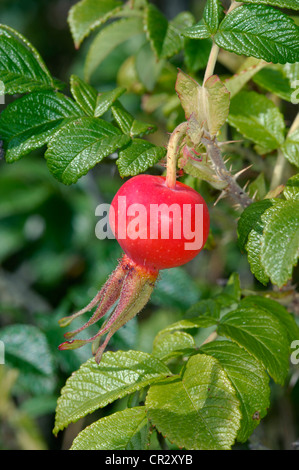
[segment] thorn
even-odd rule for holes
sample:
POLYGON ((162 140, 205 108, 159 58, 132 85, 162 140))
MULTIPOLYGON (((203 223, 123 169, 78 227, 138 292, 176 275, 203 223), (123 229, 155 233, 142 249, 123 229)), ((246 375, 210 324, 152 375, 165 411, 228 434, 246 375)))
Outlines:
POLYGON ((214 201, 214 206, 216 206, 219 201, 227 196, 226 192, 223 190, 219 195, 215 202, 214 201))
POLYGON ((258 192, 258 189, 257 188, 252 197, 252 198, 254 201, 258 192))
POLYGON ((253 166, 252 164, 247 167, 243 169, 236 173, 233 177, 234 180, 237 180, 239 176, 245 172, 246 171, 253 166))
POLYGON ((243 188, 244 193, 250 181, 248 180, 245 184, 243 188))
POLYGON ((242 138, 241 140, 232 140, 228 141, 218 142, 218 146, 223 146, 228 144, 235 143, 243 142, 242 138))
POLYGON ((225 161, 224 159, 224 164, 228 163, 231 159, 231 157, 228 157, 225 161))

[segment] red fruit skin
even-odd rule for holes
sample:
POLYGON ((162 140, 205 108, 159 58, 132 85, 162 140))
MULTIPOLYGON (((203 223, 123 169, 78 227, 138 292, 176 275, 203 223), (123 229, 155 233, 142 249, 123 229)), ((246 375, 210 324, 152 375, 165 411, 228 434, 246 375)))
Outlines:
POLYGON ((169 188, 166 184, 166 178, 161 176, 145 175, 137 175, 124 183, 114 197, 111 206, 114 210, 109 211, 109 221, 111 229, 122 248, 129 258, 139 265, 154 271, 180 266, 190 261, 201 251, 208 237, 210 221, 207 205, 199 193, 188 186, 177 181, 174 189, 169 188), (183 216, 178 223, 178 218, 174 219, 172 211, 166 214, 169 224, 169 238, 164 240, 161 236, 161 212, 158 217, 158 238, 150 238, 150 204, 156 204, 160 205, 163 203, 169 205, 178 204, 183 215, 183 204, 189 204, 191 209, 191 230, 202 230, 202 242, 197 249, 186 249, 186 243, 192 243, 192 239, 185 238, 183 228, 183 216), (138 212, 128 216, 126 210, 130 204, 141 204, 146 208, 147 220, 145 239, 141 238, 132 239, 129 232, 120 234, 118 221, 124 221, 127 229, 132 220, 137 218, 138 212), (195 228, 195 204, 203 204, 203 217, 197 223, 195 228), (181 239, 173 237, 173 222, 181 224, 181 239), (126 196, 126 209, 121 202, 120 196, 126 196))

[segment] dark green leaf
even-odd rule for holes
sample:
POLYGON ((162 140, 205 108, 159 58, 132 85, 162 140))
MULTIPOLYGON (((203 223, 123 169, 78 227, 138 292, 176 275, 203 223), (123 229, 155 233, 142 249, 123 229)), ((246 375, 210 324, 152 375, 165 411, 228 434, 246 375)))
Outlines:
POLYGON ((121 95, 125 93, 126 89, 122 87, 119 87, 113 90, 104 92, 99 94, 96 101, 96 105, 94 114, 97 118, 98 117, 104 114, 121 95))
POLYGON ((83 112, 77 104, 69 98, 59 93, 52 91, 46 91, 44 92, 34 92, 16 100, 7 106, 0 116, 0 134, 5 143, 6 155, 6 161, 11 162, 17 160, 35 149, 42 147, 57 130, 63 125, 83 114, 83 112))
POLYGON ((245 3, 262 4, 266 4, 280 7, 281 8, 286 8, 295 10, 299 10, 299 7, 298 0, 245 0, 244 4, 245 3))
POLYGON ((217 32, 218 28, 218 27, 224 16, 223 6, 222 5, 220 1, 221 0, 207 0, 203 15, 204 20, 211 34, 215 34, 217 32))
POLYGON ((289 102, 291 102, 291 96, 294 90, 291 87, 290 81, 283 71, 283 67, 279 64, 270 66, 264 68, 253 76, 253 81, 262 88, 276 95, 289 102))
POLYGON ((97 90, 87 83, 85 82, 75 75, 72 75, 70 80, 71 90, 73 96, 76 101, 85 113, 90 116, 94 116, 95 107, 96 107, 97 94, 97 90))
POLYGON ((283 64, 287 62, 292 63, 299 61, 299 28, 294 24, 293 20, 280 11, 265 5, 248 5, 244 4, 231 11, 224 19, 221 23, 217 32, 214 37, 216 44, 220 47, 240 55, 252 56, 270 62, 283 64))
POLYGON ((135 119, 124 107, 119 101, 116 101, 111 108, 112 113, 116 121, 123 133, 127 134, 131 137, 141 136, 155 131, 156 127, 151 124, 145 123, 135 119))
POLYGON ((82 117, 62 127, 48 143, 48 149, 45 155, 49 170, 57 179, 65 184, 71 184, 76 182, 79 178, 85 174, 105 157, 129 143, 130 138, 124 135, 115 127, 112 124, 97 118, 86 117, 82 117))
POLYGON ((121 176, 133 176, 143 172, 157 163, 165 156, 166 152, 165 147, 158 147, 151 143, 147 141, 140 139, 134 139, 124 150, 120 151, 119 157, 117 161, 117 165, 121 176))
POLYGON ((252 204, 245 209, 242 214, 238 222, 238 243, 241 251, 245 252, 245 246, 247 242, 249 234, 259 221, 261 223, 261 217, 264 212, 273 205, 273 201, 269 199, 266 199, 252 204))

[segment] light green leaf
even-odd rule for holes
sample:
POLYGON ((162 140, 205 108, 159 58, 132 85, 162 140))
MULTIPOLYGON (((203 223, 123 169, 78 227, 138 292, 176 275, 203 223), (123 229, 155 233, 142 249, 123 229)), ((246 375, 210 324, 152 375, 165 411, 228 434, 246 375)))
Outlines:
POLYGON ((225 315, 221 319, 218 328, 218 334, 229 338, 244 348, 264 365, 271 377, 279 384, 283 384, 287 376, 289 368, 289 341, 284 327, 278 319, 268 311, 254 307, 247 307, 245 308, 240 308, 225 315))
POLYGON ((133 137, 145 135, 155 131, 156 130, 156 126, 152 124, 145 123, 141 121, 135 119, 124 107, 119 101, 116 101, 111 108, 112 113, 114 118, 122 131, 124 133, 128 135, 133 138, 133 137))
POLYGON ((37 90, 50 89, 56 88, 57 85, 44 63, 40 55, 35 49, 22 35, 6 25, 0 25, 0 79, 4 84, 6 94, 26 93, 37 90))
POLYGON ((293 267, 297 264, 299 251, 299 201, 293 201, 289 200, 284 202, 284 204, 276 204, 267 210, 262 217, 264 224, 264 232, 262 241, 261 256, 261 260, 266 272, 269 276, 272 282, 280 287, 286 284, 292 276, 293 267))
POLYGON ((139 50, 136 55, 135 66, 137 75, 142 84, 145 86, 148 91, 153 91, 154 88, 163 68, 165 64, 165 59, 157 60, 149 42, 147 41, 139 50))
POLYGON ((263 233, 263 224, 259 221, 257 221, 256 224, 248 235, 248 239, 246 245, 247 256, 251 271, 259 282, 266 286, 269 281, 269 277, 266 273, 265 269, 261 261, 261 252, 263 233))
POLYGON ((241 427, 237 436, 237 440, 244 443, 250 436, 259 423, 261 419, 265 416, 270 405, 270 396, 269 377, 260 363, 250 354, 244 349, 230 341, 219 340, 205 344, 200 347, 199 352, 210 355, 219 361, 220 365, 226 373, 235 390, 241 405, 240 409, 242 414, 241 427))
POLYGON ((85 80, 88 81, 93 73, 107 56, 118 46, 135 35, 143 33, 143 27, 142 18, 136 17, 129 17, 120 19, 109 24, 97 34, 90 46, 87 54, 84 72, 85 80))
POLYGON ((143 388, 158 379, 164 378, 172 373, 169 370, 161 361, 146 353, 138 351, 120 351, 114 352, 109 352, 104 353, 100 364, 98 365, 93 358, 84 363, 67 381, 61 392, 57 405, 54 432, 56 434, 71 423, 76 421, 97 409, 101 408, 114 401, 143 388))
POLYGON ((166 151, 164 147, 158 147, 151 143, 147 141, 140 139, 134 139, 125 149, 120 151, 118 160, 117 161, 117 165, 121 176, 134 176, 147 170, 148 168, 153 166, 161 160, 165 155, 166 151))
POLYGON ((280 7, 281 8, 286 8, 295 10, 299 10, 298 0, 245 0, 244 4, 245 3, 262 4, 266 4, 280 7))
POLYGON ((95 422, 81 431, 75 439, 70 450, 117 450, 121 451, 130 450, 144 450, 148 439, 148 434, 149 428, 146 414, 145 407, 135 407, 126 409, 105 417, 95 422))
POLYGON ((123 5, 121 1, 113 0, 83 0, 73 5, 69 12, 68 17, 68 21, 75 44, 78 49, 84 38, 89 35, 91 31, 103 24, 117 12, 121 10, 122 5, 123 5))
POLYGON ((234 75, 225 81, 225 85, 230 94, 230 97, 233 98, 254 75, 260 70, 264 68, 267 64, 265 61, 251 57, 248 57, 234 75))
POLYGON ((208 39, 211 37, 211 33, 208 27, 205 22, 202 19, 200 22, 193 26, 185 30, 182 34, 186 37, 192 39, 208 39))
POLYGON ((299 168, 299 129, 297 129, 289 135, 287 137, 281 148, 282 151, 285 157, 292 164, 299 168))
POLYGON ((96 105, 94 114, 97 118, 98 117, 105 113, 119 97, 125 93, 126 89, 122 87, 118 87, 113 90, 104 92, 99 94, 96 101, 96 105))
POLYGON ((161 360, 166 361, 174 357, 185 355, 190 355, 190 353, 194 352, 195 345, 194 338, 189 334, 185 332, 179 331, 173 331, 175 332, 162 334, 157 336, 154 341, 153 346, 152 355, 159 358, 161 360))
POLYGON ((284 195, 287 200, 299 200, 299 173, 288 179, 290 180, 287 181, 287 182, 283 192, 284 195))
POLYGON ((224 84, 217 75, 213 75, 206 80, 201 90, 201 105, 204 111, 203 112, 205 118, 207 130, 213 136, 217 134, 223 125, 225 123, 229 113, 230 99, 230 95, 224 84))
POLYGON ((200 103, 201 87, 194 79, 183 72, 179 69, 177 76, 176 85, 175 87, 183 109, 184 110, 186 119, 189 119, 191 115, 198 121, 196 122, 201 122, 202 113, 200 109, 200 103))
POLYGON ((75 119, 83 114, 82 109, 73 101, 69 98, 59 93, 52 91, 46 91, 42 92, 34 92, 14 101, 6 107, 0 116, 0 134, 5 143, 6 155, 6 160, 11 163, 32 151, 43 146, 56 131, 63 125, 75 119))
POLYGON ((237 129, 244 136, 269 151, 279 148, 283 144, 285 127, 283 115, 273 102, 265 96, 252 91, 242 91, 231 100, 230 111, 228 118, 229 124, 237 129))
POLYGON ((283 64, 287 62, 292 63, 299 61, 299 30, 291 18, 280 11, 265 5, 249 5, 245 4, 236 8, 226 15, 214 37, 214 40, 218 46, 224 49, 237 54, 255 57, 270 62, 283 64))
POLYGON ((127 136, 123 135, 120 130, 113 126, 112 124, 97 118, 86 117, 82 117, 62 127, 48 143, 48 149, 45 155, 50 172, 60 181, 65 184, 71 184, 76 182, 79 178, 85 174, 105 157, 128 144, 131 139, 127 136))
POLYGON ((171 57, 179 52, 183 48, 184 42, 181 33, 184 29, 193 24, 194 19, 190 12, 183 12, 176 16, 170 23, 163 14, 152 3, 148 3, 145 15, 145 27, 147 36, 158 59, 167 58, 171 57))
POLYGON ((162 434, 178 446, 191 450, 219 450, 230 449, 236 437, 240 424, 241 417, 238 400, 234 389, 223 369, 213 357, 201 354, 197 354, 189 359, 181 375, 168 378, 155 384, 150 387, 146 400, 147 416, 162 434))
POLYGON ((94 115, 94 111, 96 106, 97 94, 97 90, 87 83, 82 80, 76 75, 72 75, 70 79, 71 92, 74 98, 78 104, 87 115, 92 116, 94 115))

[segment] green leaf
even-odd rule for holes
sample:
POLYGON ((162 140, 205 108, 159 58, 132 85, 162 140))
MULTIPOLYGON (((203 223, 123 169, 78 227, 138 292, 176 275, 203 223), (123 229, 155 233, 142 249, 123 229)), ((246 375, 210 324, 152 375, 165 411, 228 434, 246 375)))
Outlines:
POLYGON ((209 326, 217 323, 220 316, 220 306, 216 299, 204 299, 196 303, 189 308, 186 313, 186 317, 192 319, 190 320, 195 320, 196 317, 200 318, 201 316, 207 319, 207 325, 209 326))
POLYGON ((244 136, 269 151, 279 148, 284 143, 284 134, 285 126, 283 116, 280 111, 271 100, 265 96, 252 91, 242 91, 231 100, 230 109, 228 120, 229 124, 237 129, 244 136))
POLYGON ((266 90, 278 96, 284 100, 289 102, 293 101, 291 96, 294 90, 291 87, 290 81, 284 72, 283 67, 279 64, 275 65, 266 67, 253 76, 253 80, 257 85, 266 90))
POLYGON ((184 44, 184 52, 185 62, 188 69, 189 70, 194 73, 205 68, 207 64, 211 49, 212 43, 211 39, 205 39, 201 40, 200 47, 197 40, 192 39, 186 37, 184 44))
POLYGON ((96 105, 94 114, 97 118, 98 117, 104 114, 112 105, 119 97, 125 93, 126 89, 122 87, 118 87, 113 90, 104 92, 99 94, 96 101, 96 105))
POLYGON ((56 84, 50 73, 44 63, 38 52, 34 48, 21 34, 4 25, 0 25, 0 80, 4 83, 5 89, 5 94, 27 93, 32 91, 46 89, 56 88, 56 84))
POLYGON ((259 309, 264 309, 276 317, 284 326, 290 342, 299 338, 299 327, 291 313, 287 311, 285 307, 276 301, 269 298, 256 295, 254 295, 243 298, 240 304, 241 308, 248 307, 255 307, 259 309))
POLYGON ((237 436, 237 440, 244 443, 250 436, 259 423, 261 418, 265 416, 270 405, 270 396, 269 377, 260 363, 250 354, 245 349, 241 348, 236 344, 230 341, 219 340, 208 343, 201 346, 199 352, 209 355, 218 360, 221 366, 226 373, 231 383, 235 390, 241 406, 240 410, 242 415, 241 426, 237 436))
POLYGON ((77 104, 69 98, 59 93, 52 91, 45 91, 43 92, 34 92, 14 101, 6 107, 0 116, 0 134, 5 143, 6 159, 8 162, 12 162, 47 143, 50 137, 63 125, 83 114, 83 112, 77 104))
POLYGON ((15 324, 4 327, 0 331, 0 339, 5 345, 5 356, 6 362, 12 366, 21 370, 24 372, 44 375, 49 376, 53 374, 54 366, 53 361, 46 336, 36 327, 32 325, 20 324, 15 324))
POLYGON ((277 6, 281 8, 286 8, 295 10, 299 10, 298 0, 245 0, 244 4, 245 3, 262 4, 269 4, 267 5, 277 6))
MULTIPOLYGON (((73 442, 71 450, 117 450, 121 451, 128 450, 144 450, 148 439, 148 434, 149 428, 146 415, 145 406, 126 409, 105 417, 95 422, 80 432, 73 442)), ((106 464, 108 459, 113 457, 107 457, 105 462, 106 464)))
POLYGON ((283 192, 284 195, 287 200, 299 200, 299 173, 288 179, 290 180, 287 181, 287 182, 283 192))
POLYGON ((120 151, 118 161, 117 159, 117 164, 121 177, 130 176, 134 176, 147 170, 148 168, 153 166, 161 160, 165 156, 166 152, 165 147, 158 147, 151 143, 147 141, 140 139, 134 139, 125 149, 120 151))
POLYGON ((223 6, 219 0, 207 0, 203 15, 203 18, 211 34, 215 34, 217 32, 219 25, 222 20, 224 16, 223 6))
POLYGON ((86 114, 90 116, 94 116, 94 111, 96 106, 97 94, 97 90, 87 83, 82 80, 76 75, 72 75, 70 81, 71 91, 74 98, 78 104, 86 114))
POLYGON ((124 107, 119 101, 116 101, 111 108, 113 116, 123 133, 127 134, 131 137, 141 136, 155 131, 157 127, 152 124, 145 123, 135 119, 124 107))
POLYGON ((228 91, 223 83, 217 75, 213 75, 206 80, 202 89, 201 103, 204 111, 204 115, 208 132, 213 136, 216 135, 226 121, 229 113, 230 99, 230 95, 228 91))
POLYGON ((90 34, 90 32, 104 23, 116 13, 121 10, 122 5, 123 5, 121 1, 111 0, 82 0, 77 3, 69 10, 68 21, 75 44, 78 49, 84 38, 90 34))
POLYGON ((282 151, 286 159, 292 164, 299 168, 299 129, 297 129, 289 135, 287 137, 281 148, 282 151))
POLYGON ((155 381, 172 374, 169 370, 161 361, 146 353, 138 351, 120 351, 114 352, 109 352, 104 353, 100 364, 98 365, 93 358, 84 363, 67 381, 61 392, 57 405, 55 421, 54 434, 56 434, 71 423, 76 421, 97 409, 101 408, 114 401, 143 388, 155 381))
POLYGON ((189 334, 185 332, 179 331, 173 331, 175 332, 162 334, 157 336, 154 341, 153 346, 152 355, 159 358, 161 360, 166 361, 174 357, 185 355, 190 355, 190 353, 194 352, 195 344, 193 337, 189 334))
POLYGON ((211 37, 211 33, 208 27, 205 22, 202 20, 195 25, 185 30, 182 34, 186 37, 192 39, 208 39, 211 37))
POLYGON ((265 212, 262 219, 265 224, 261 251, 261 260, 266 272, 269 276, 272 282, 280 287, 286 284, 288 280, 292 277, 293 266, 297 265, 299 250, 299 201, 293 201, 289 200, 284 202, 284 204, 276 204, 265 212))
POLYGON ((201 86, 191 77, 179 70, 177 76, 175 88, 181 103, 183 110, 184 110, 186 119, 189 119, 191 115, 195 118, 197 122, 201 122, 201 118, 202 114, 200 107, 201 86))
POLYGON ((86 59, 84 71, 85 80, 88 81, 93 73, 107 56, 118 46, 135 35, 143 33, 143 26, 142 19, 137 17, 129 17, 120 19, 109 24, 96 35, 90 46, 86 59))
POLYGON ((276 317, 266 310, 253 307, 247 307, 245 308, 239 308, 223 316, 220 321, 218 328, 218 334, 229 338, 245 349, 264 365, 270 376, 279 384, 283 384, 287 376, 289 368, 289 343, 285 328, 276 317))
POLYGON ((260 283, 266 286, 269 281, 269 277, 266 272, 261 260, 261 251, 263 235, 263 231, 264 225, 259 221, 257 221, 255 226, 249 234, 247 243, 246 244, 246 249, 249 263, 251 271, 260 283))
POLYGON ((237 230, 238 234, 238 243, 241 251, 244 252, 246 243, 247 243, 248 237, 250 233, 258 223, 261 223, 261 217, 264 212, 269 208, 273 206, 273 200, 266 199, 252 204, 245 209, 242 214, 238 222, 238 226, 237 230))
POLYGON ((63 183, 68 185, 76 182, 79 178, 85 174, 105 157, 128 144, 131 139, 127 136, 123 135, 119 130, 110 123, 96 118, 86 117, 82 117, 62 127, 48 143, 48 149, 45 155, 48 167, 53 176, 63 183))
POLYGON ((158 59, 167 58, 171 57, 179 52, 183 48, 184 42, 181 33, 185 28, 192 25, 194 21, 193 16, 188 12, 183 12, 176 16, 170 23, 163 14, 152 3, 148 3, 145 15, 145 27, 147 34, 147 36, 158 59))
POLYGON ((241 415, 239 409, 239 403, 235 391, 223 369, 213 357, 201 354, 197 354, 189 359, 181 375, 176 376, 162 380, 150 387, 146 400, 147 415, 152 424, 165 436, 179 447, 183 447, 189 450, 219 450, 230 449, 236 437, 240 424, 241 415))
POLYGON ((226 15, 214 37, 214 40, 218 46, 224 49, 237 54, 255 57, 270 62, 283 64, 287 62, 292 63, 299 61, 299 30, 291 18, 280 11, 265 5, 248 5, 244 4, 236 8, 226 15))
POLYGON ((153 91, 157 81, 165 64, 165 59, 157 60, 149 42, 147 41, 139 50, 136 55, 135 66, 136 72, 138 78, 148 91, 153 91))

